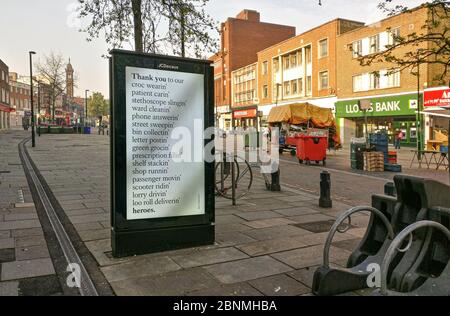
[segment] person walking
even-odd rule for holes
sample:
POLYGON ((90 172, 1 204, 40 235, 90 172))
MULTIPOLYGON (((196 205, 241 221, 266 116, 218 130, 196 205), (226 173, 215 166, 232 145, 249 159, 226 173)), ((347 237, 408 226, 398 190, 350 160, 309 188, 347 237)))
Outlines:
POLYGON ((398 131, 396 134, 395 139, 395 149, 401 149, 401 141, 402 141, 404 136, 402 131, 398 131))

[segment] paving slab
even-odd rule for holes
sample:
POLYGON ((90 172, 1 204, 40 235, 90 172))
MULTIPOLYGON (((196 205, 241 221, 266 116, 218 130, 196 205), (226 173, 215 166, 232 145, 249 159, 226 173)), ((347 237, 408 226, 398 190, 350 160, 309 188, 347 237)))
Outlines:
POLYGON ((19 282, 0 282, 0 297, 8 297, 19 296, 19 282))
POLYGON ((158 277, 140 277, 135 279, 129 278, 125 280, 110 283, 117 295, 132 296, 177 296, 184 295, 189 292, 205 289, 219 287, 220 283, 202 268, 193 268, 164 274, 158 277))
POLYGON ((127 279, 131 279, 139 277, 144 277, 149 276, 158 275, 172 271, 181 270, 180 266, 175 263, 171 258, 167 257, 158 257, 156 258, 136 260, 130 262, 126 262, 105 267, 102 267, 101 270, 109 282, 113 282, 120 281, 127 279))
POLYGON ((279 214, 272 211, 254 211, 256 212, 237 213, 236 215, 248 221, 252 221, 259 220, 267 219, 278 218, 279 216, 279 214))
POLYGON ((176 262, 179 265, 184 268, 190 268, 194 267, 214 264, 223 262, 232 261, 248 258, 246 254, 233 247, 223 248, 201 251, 190 254, 184 255, 175 256, 171 256, 172 260, 176 262))
POLYGON ((21 261, 34 259, 45 258, 50 258, 50 255, 48 249, 46 245, 37 245, 39 246, 35 246, 16 248, 15 251, 15 257, 17 261, 21 261))
POLYGON ((4 239, 0 239, 0 249, 14 248, 14 239, 12 238, 8 238, 4 239))
MULTIPOLYGON (((314 246, 303 248, 293 250, 275 254, 271 255, 274 258, 282 262, 295 269, 299 269, 322 264, 323 262, 323 245, 314 246)), ((331 247, 330 252, 330 260, 347 260, 351 253, 342 249, 334 247, 331 247)))
POLYGON ((249 281, 250 284, 265 295, 268 296, 296 296, 306 294, 311 292, 311 289, 307 287, 301 283, 285 274, 280 275, 272 276, 255 280, 249 281))
POLYGON ((12 280, 28 278, 46 275, 55 274, 55 271, 51 259, 48 258, 44 259, 39 259, 22 261, 18 261, 3 263, 2 265, 1 278, 0 276, 1 281, 5 281, 12 280))
POLYGON ((278 274, 292 270, 290 267, 268 256, 264 256, 253 258, 210 266, 203 268, 207 271, 222 283, 229 284, 241 282, 278 274))
POLYGON ((279 226, 260 229, 255 229, 248 231, 242 232, 245 234, 255 239, 260 240, 265 240, 284 237, 287 237, 311 234, 307 231, 290 225, 286 225, 284 226, 279 226))
POLYGON ((239 283, 237 284, 229 284, 211 288, 194 291, 190 292, 185 295, 190 296, 204 296, 202 297, 215 296, 225 297, 242 296, 248 297, 257 296, 262 296, 263 294, 247 283, 239 283))
POLYGON ((316 271, 319 266, 312 266, 310 267, 293 271, 286 273, 306 286, 310 288, 312 288, 314 276, 315 271, 316 271))
POLYGON ((256 256, 260 256, 299 248, 307 246, 302 242, 303 237, 297 237, 279 238, 267 240, 248 243, 243 245, 237 246, 240 250, 253 257, 256 256))

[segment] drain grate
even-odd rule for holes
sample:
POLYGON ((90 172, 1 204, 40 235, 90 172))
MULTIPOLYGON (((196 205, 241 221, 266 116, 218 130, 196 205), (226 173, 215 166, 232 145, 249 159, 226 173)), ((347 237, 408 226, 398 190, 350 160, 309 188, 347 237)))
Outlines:
POLYGON ((0 174, 8 174, 11 172, 9 171, 2 170, 4 171, 0 170, 0 174))

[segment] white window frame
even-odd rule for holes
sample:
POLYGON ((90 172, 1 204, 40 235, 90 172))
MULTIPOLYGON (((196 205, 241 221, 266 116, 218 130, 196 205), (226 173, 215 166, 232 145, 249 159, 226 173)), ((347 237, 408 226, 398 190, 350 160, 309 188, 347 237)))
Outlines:
POLYGON ((318 74, 318 84, 319 90, 324 90, 329 89, 330 86, 329 81, 329 71, 327 70, 323 70, 325 71, 319 71, 318 74), (321 75, 323 74, 326 73, 327 75, 327 86, 325 87, 322 86, 322 80, 321 75))
POLYGON ((318 59, 320 59, 325 58, 329 56, 329 39, 327 36, 326 38, 320 39, 318 42, 318 59), (326 41, 326 51, 327 49, 326 55, 322 56, 322 50, 321 43, 323 42, 326 41))

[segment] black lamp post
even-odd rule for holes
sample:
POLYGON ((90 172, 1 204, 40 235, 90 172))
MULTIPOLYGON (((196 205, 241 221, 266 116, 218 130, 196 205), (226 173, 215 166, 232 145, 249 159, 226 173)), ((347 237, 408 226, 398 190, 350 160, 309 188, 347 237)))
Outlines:
POLYGON ((88 112, 87 105, 87 95, 89 91, 90 90, 85 90, 85 109, 84 122, 84 126, 87 127, 87 116, 88 112))
POLYGON ((41 103, 41 97, 40 93, 41 87, 41 83, 42 82, 38 81, 38 135, 40 138, 41 134, 41 130, 40 121, 41 121, 40 117, 41 107, 40 109, 41 103))
POLYGON ((32 51, 29 52, 30 68, 30 85, 31 105, 31 125, 32 131, 31 129, 32 135, 32 146, 34 149, 35 145, 35 121, 34 108, 34 104, 33 81, 33 70, 32 59, 32 55, 36 54, 36 52, 32 51))

